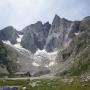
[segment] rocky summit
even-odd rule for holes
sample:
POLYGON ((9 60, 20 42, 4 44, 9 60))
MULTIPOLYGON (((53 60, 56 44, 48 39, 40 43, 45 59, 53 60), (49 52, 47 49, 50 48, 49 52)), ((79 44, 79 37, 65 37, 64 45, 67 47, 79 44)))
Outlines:
POLYGON ((15 27, 9 26, 1 30, 0 31, 0 75, 5 75, 12 74, 17 75, 22 73, 23 74, 24 74, 30 71, 31 75, 39 76, 37 75, 43 75, 51 73, 55 75, 81 75, 86 73, 90 73, 90 50, 90 16, 84 18, 83 20, 79 21, 71 21, 64 18, 61 18, 57 15, 56 14, 51 25, 49 22, 44 23, 44 24, 40 21, 39 21, 34 24, 29 25, 24 28, 23 30, 19 31, 14 28, 15 27))

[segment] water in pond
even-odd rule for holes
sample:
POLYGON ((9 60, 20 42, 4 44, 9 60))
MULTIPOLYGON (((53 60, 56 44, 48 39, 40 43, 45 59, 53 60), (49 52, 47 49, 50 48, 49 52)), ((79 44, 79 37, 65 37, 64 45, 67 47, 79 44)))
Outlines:
POLYGON ((1 88, 0 86, 0 90, 18 90, 18 87, 14 86, 2 86, 1 88))

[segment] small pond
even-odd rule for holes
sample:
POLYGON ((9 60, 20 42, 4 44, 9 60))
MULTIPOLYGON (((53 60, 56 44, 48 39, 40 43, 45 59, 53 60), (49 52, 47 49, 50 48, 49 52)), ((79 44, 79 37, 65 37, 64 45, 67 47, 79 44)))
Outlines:
POLYGON ((1 85, 0 90, 18 90, 20 88, 17 86, 2 86, 1 85))

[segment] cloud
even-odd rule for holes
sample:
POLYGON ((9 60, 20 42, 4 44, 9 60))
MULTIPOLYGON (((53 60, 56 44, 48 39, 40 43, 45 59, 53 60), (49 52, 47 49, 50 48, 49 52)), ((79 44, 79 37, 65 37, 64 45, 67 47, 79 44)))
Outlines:
POLYGON ((48 21, 48 19, 51 23, 53 19, 55 14, 57 14, 62 17, 64 17, 68 19, 73 20, 79 19, 80 20, 86 16, 90 15, 90 8, 89 3, 90 5, 90 0, 69 0, 71 1, 67 0, 0 0, 0 28, 1 28, 5 27, 9 25, 13 25, 15 28, 19 30, 32 23, 34 23, 39 20, 43 21, 44 22, 48 21))

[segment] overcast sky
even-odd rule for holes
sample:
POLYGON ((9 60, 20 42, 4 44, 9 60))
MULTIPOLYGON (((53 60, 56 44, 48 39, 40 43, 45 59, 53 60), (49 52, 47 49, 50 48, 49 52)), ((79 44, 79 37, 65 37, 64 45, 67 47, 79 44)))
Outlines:
POLYGON ((23 29, 26 26, 30 24, 34 23, 38 21, 42 21, 43 23, 47 21, 51 21, 49 22, 51 23, 53 19, 55 14, 60 15, 58 16, 66 18, 70 20, 80 20, 84 18, 85 17, 90 15, 90 0, 0 0, 0 29, 1 29, 7 26, 11 25, 15 27, 15 28, 19 30, 23 29))

